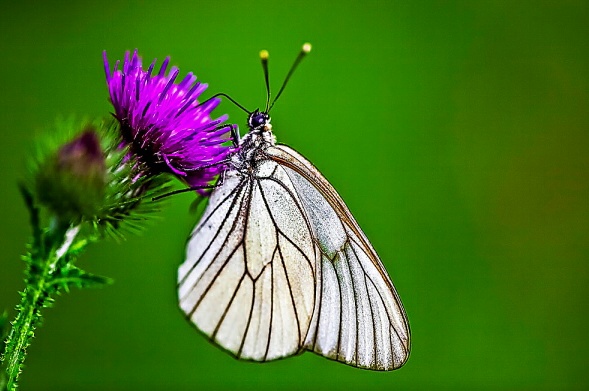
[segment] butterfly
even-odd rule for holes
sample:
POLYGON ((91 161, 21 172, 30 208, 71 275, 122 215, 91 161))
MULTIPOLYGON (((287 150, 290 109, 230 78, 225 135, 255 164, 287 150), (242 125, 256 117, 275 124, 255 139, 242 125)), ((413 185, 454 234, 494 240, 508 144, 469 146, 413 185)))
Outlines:
MULTIPOLYGON (((178 269, 178 291, 180 307, 191 322, 215 343, 241 360, 270 361, 309 351, 357 367, 375 370, 392 370, 401 367, 408 359, 410 348, 410 331, 406 314, 394 286, 376 252, 336 190, 308 160, 288 146, 276 143, 269 114, 269 89, 266 51, 261 53, 265 73, 268 96, 265 110, 249 112, 248 123, 249 132, 238 141, 239 149, 231 158, 229 168, 213 191, 203 215, 188 239, 185 262, 178 269)), ((274 101, 275 102, 300 59, 311 49, 306 43, 274 101)))

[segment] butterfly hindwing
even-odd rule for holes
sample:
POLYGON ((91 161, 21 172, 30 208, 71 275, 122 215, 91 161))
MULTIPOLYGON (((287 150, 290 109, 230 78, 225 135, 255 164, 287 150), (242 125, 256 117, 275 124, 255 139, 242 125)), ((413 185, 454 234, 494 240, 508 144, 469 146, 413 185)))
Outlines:
POLYGON ((267 149, 267 154, 280 163, 291 180, 304 207, 320 253, 317 259, 316 307, 311 329, 307 336, 305 348, 325 356, 355 366, 379 370, 395 369, 403 365, 409 355, 409 327, 403 307, 394 287, 378 256, 337 192, 312 164, 295 151, 283 144, 267 149))

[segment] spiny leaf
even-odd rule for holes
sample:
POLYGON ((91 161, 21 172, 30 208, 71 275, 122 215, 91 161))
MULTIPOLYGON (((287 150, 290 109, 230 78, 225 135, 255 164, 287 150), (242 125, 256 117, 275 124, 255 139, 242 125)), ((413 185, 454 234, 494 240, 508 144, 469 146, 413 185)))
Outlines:
POLYGON ((85 248, 91 241, 91 240, 87 238, 83 238, 78 240, 73 243, 68 252, 68 254, 69 254, 76 257, 82 253, 85 249, 85 248))
MULTIPOLYGON (((5 310, 0 316, 0 356, 1 358, 4 353, 5 347, 5 340, 8 334, 9 325, 8 318, 8 312, 5 310)), ((1 385, 1 380, 0 383, 1 385)))
POLYGON ((69 293, 70 287, 83 288, 90 288, 99 287, 113 283, 112 279, 94 274, 88 273, 70 264, 65 267, 60 268, 58 273, 55 274, 47 283, 47 288, 52 290, 55 289, 56 291, 63 290, 69 293))

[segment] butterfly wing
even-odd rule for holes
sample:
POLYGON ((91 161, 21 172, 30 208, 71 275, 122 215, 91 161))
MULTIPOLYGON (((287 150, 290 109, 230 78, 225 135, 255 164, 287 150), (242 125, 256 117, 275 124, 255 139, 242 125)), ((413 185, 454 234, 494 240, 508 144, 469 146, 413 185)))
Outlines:
POLYGON ((293 185, 310 225, 319 252, 316 269, 316 292, 314 316, 305 343, 305 348, 332 359, 363 368, 379 370, 389 370, 398 368, 406 362, 410 348, 410 332, 406 315, 398 295, 380 259, 341 198, 335 190, 311 163, 295 151, 283 144, 267 149, 267 154, 280 165, 293 185))
POLYGON ((228 171, 224 184, 214 191, 203 216, 188 241, 186 261, 179 268, 179 291, 180 305, 190 320, 212 340, 239 358, 263 361, 289 356, 306 349, 348 364, 369 369, 388 370, 400 367, 407 360, 409 349, 409 327, 401 302, 379 258, 338 194, 319 172, 303 157, 285 145, 267 148, 251 176, 243 176, 234 171, 228 171))
POLYGON ((242 176, 233 171, 228 172, 224 184, 214 191, 203 216, 188 241, 186 260, 179 268, 179 292, 180 306, 190 320, 212 340, 239 358, 266 361, 292 355, 301 350, 312 318, 315 296, 315 250, 310 230, 299 203, 294 194, 270 176, 279 169, 277 162, 268 161, 258 164, 254 176, 242 176))

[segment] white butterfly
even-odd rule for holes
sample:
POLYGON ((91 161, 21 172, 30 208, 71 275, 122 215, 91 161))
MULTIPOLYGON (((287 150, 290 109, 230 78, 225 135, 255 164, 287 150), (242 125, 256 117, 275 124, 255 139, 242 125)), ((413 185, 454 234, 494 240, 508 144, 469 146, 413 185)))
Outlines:
POLYGON ((307 350, 350 365, 375 370, 391 370, 401 367, 407 360, 410 348, 410 334, 408 320, 398 295, 380 259, 338 193, 311 163, 288 146, 276 144, 267 110, 252 112, 248 119, 249 131, 240 142, 240 150, 232 158, 232 168, 225 172, 222 184, 214 189, 203 216, 188 240, 186 258, 178 273, 180 306, 190 320, 214 342, 238 358, 259 361, 267 361, 294 355, 307 350))

